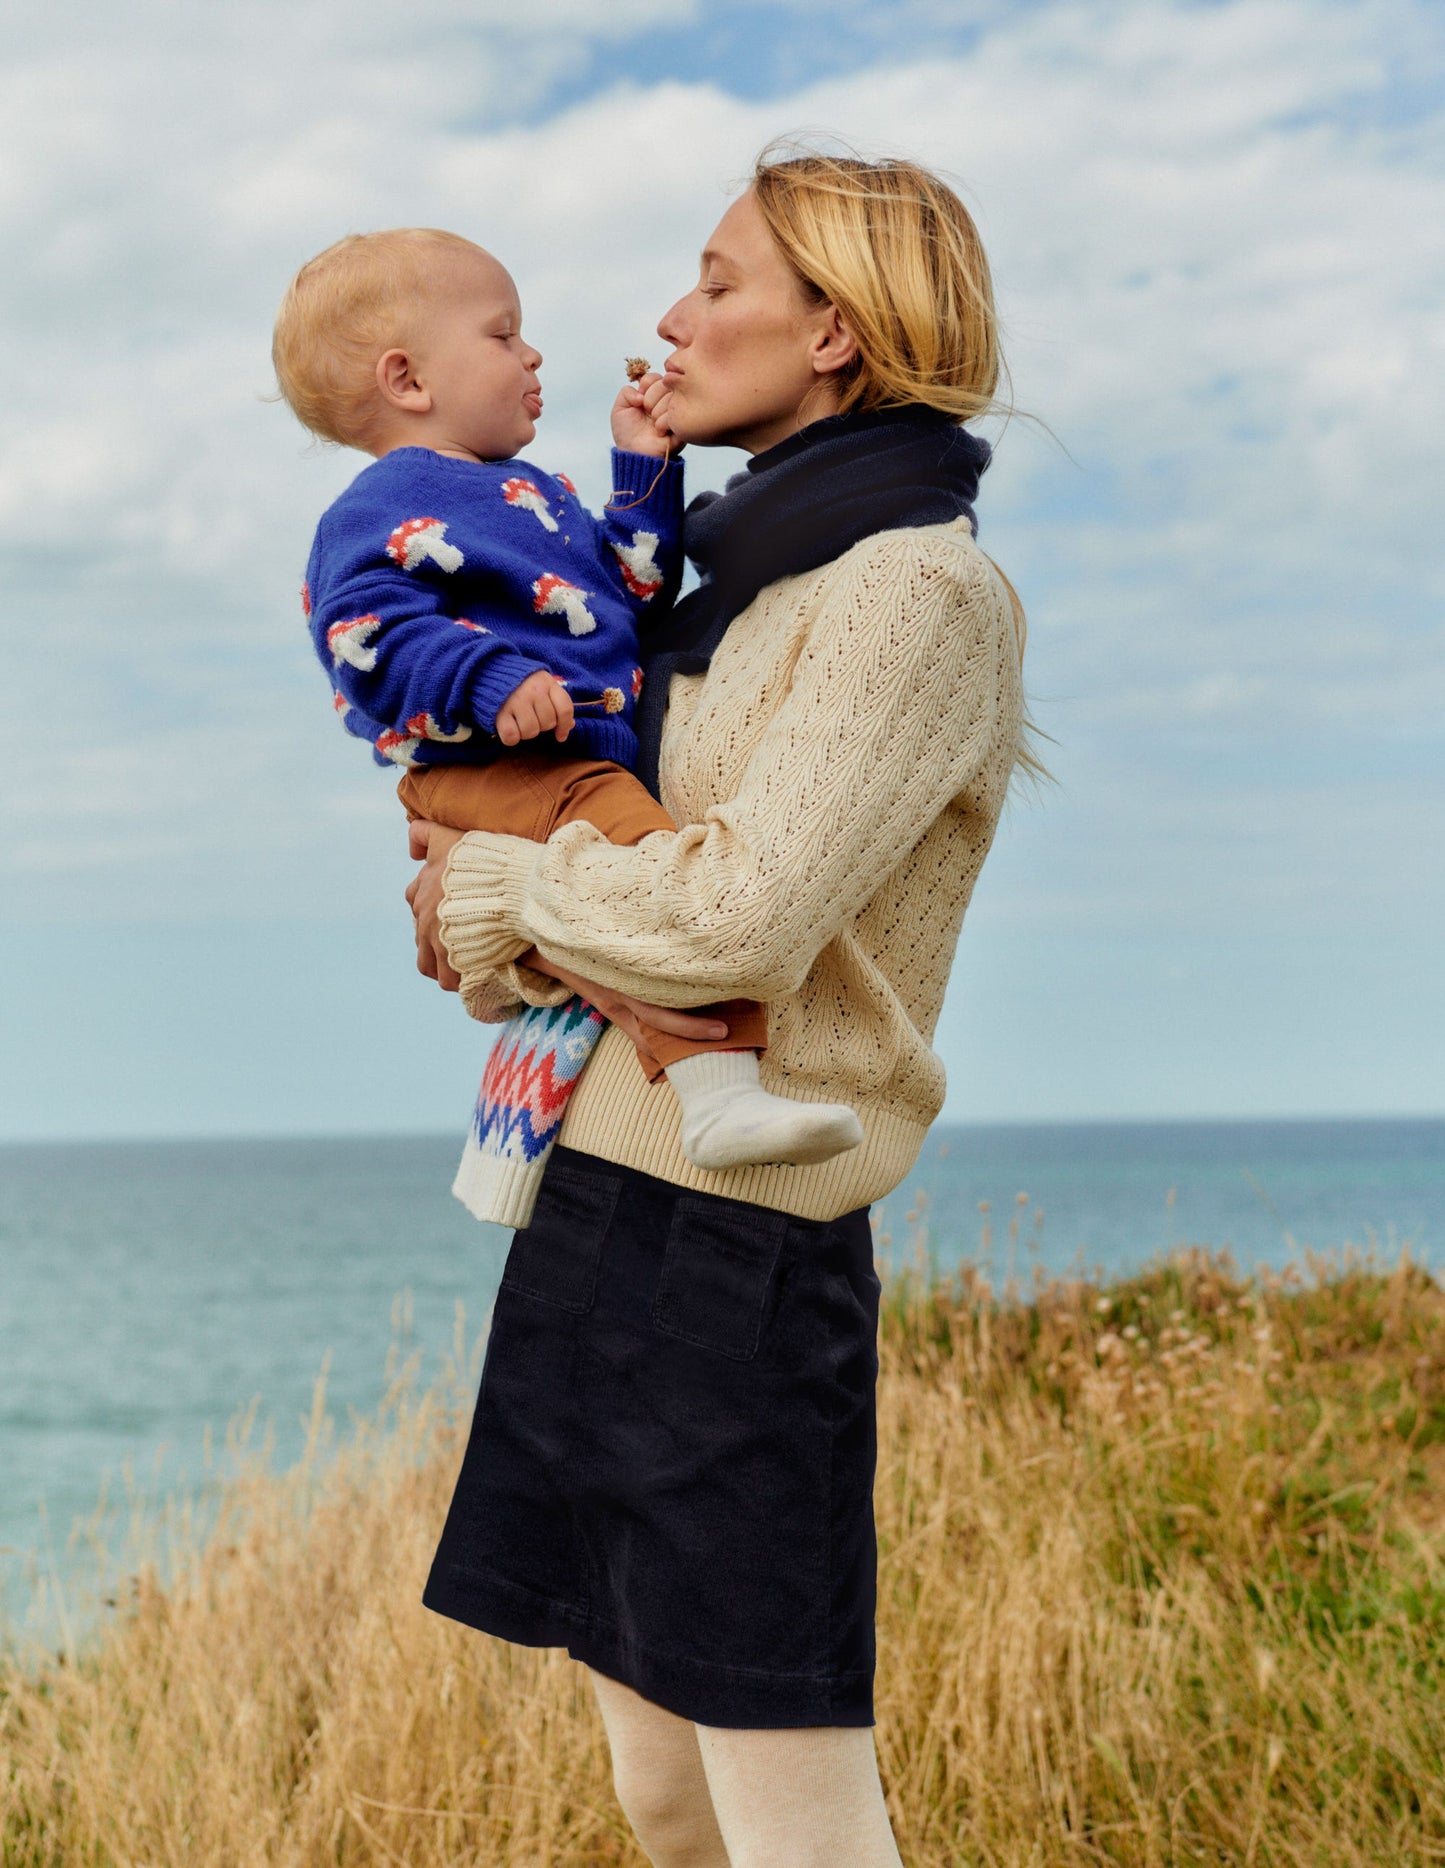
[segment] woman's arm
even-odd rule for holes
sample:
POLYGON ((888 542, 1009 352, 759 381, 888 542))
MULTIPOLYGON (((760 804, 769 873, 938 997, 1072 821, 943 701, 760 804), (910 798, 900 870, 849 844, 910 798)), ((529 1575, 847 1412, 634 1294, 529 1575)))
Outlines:
POLYGON ((1017 656, 1006 592, 981 554, 950 534, 929 538, 901 532, 878 535, 849 552, 811 627, 788 691, 749 760, 736 796, 709 808, 702 822, 619 848, 585 823, 565 826, 543 845, 479 832, 460 838, 447 860, 439 930, 464 992, 534 944, 563 966, 615 991, 681 1007, 735 996, 771 1000, 797 990, 821 949, 866 902, 947 806, 1001 750, 1001 734, 1017 734, 1017 681, 1005 678, 1004 659, 1017 656))
MULTIPOLYGON (((490 989, 497 1008, 495 1022, 510 1015, 523 1003, 551 1004, 575 994, 584 998, 636 1043, 645 1039, 645 1026, 688 1038, 713 1040, 727 1036, 727 1023, 661 1007, 603 988, 546 958, 533 947, 495 975, 490 989), (533 997, 533 977, 554 982, 560 991, 533 997), (511 999, 506 992, 518 973, 525 975, 526 996, 518 990, 511 999)), ((447 855, 463 833, 419 820, 412 824, 410 854, 425 863, 405 892, 415 918, 419 970, 449 991, 459 991, 462 981, 448 959, 439 926, 443 876, 447 855)))

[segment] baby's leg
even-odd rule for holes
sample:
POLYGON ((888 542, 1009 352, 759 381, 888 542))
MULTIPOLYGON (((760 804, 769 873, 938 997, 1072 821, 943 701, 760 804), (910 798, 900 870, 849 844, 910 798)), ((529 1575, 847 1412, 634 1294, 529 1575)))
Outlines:
MULTIPOLYGON (((843 1105, 798 1103, 762 1090, 756 1057, 767 1046, 767 1010, 756 1002, 741 1000, 697 1009, 729 1026, 724 1039, 683 1039, 647 1025, 638 1048, 639 1061, 650 1081, 665 1073, 682 1106, 682 1151, 695 1166, 712 1169, 773 1162, 800 1164, 825 1160, 860 1143, 864 1135, 855 1113, 843 1105)), ((525 749, 483 765, 447 765, 406 773, 397 792, 408 813, 459 830, 485 830, 545 841, 562 823, 588 821, 613 843, 631 846, 656 830, 676 830, 673 820, 633 774, 617 764, 525 749)))

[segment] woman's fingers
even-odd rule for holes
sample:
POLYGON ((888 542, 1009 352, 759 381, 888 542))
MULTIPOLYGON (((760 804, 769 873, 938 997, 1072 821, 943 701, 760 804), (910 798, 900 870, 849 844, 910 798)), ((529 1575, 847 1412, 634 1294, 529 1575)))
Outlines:
POLYGON ((405 890, 405 896, 414 916, 418 970, 426 977, 434 979, 446 991, 460 990, 460 977, 449 961, 440 932, 443 875, 447 857, 461 834, 419 819, 410 828, 409 840, 413 855, 421 854, 422 866, 405 890))
MULTIPOLYGON (((673 401, 673 393, 669 388, 660 396, 649 412, 655 428, 660 435, 672 436, 670 418, 673 401)), ((673 453, 681 452, 682 444, 673 437, 673 453)))
POLYGON ((682 1038, 698 1040, 717 1040, 728 1036, 728 1026, 721 1020, 627 998, 625 1002, 632 1015, 644 1024, 682 1038))

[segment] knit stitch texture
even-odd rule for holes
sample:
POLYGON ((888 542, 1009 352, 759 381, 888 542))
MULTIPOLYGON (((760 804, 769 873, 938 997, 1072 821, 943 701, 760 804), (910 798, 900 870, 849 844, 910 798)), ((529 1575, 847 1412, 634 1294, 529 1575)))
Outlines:
MULTIPOLYGON (((582 505, 571 482, 519 461, 473 463, 416 447, 392 450, 363 470, 321 518, 308 564, 302 600, 317 653, 333 684, 335 707, 349 731, 370 742, 377 762, 407 766, 487 762, 508 750, 495 735, 497 710, 520 683, 540 670, 563 680, 577 710, 567 749, 632 766, 638 749, 632 719, 642 682, 637 624, 652 603, 665 610, 680 569, 682 473, 680 466, 614 449, 612 501, 598 520, 582 505)), ((455 1191, 477 1217, 512 1226, 525 1225, 566 1104, 605 1023, 594 1009, 575 998, 557 1011, 522 1008, 500 1035, 488 1062, 455 1191)))
POLYGON ((515 1228, 529 1223, 542 1172, 573 1090, 607 1022, 597 1010, 576 996, 555 1007, 526 1008, 510 1019, 499 1034, 487 1059, 473 1119, 452 1191, 476 1218, 515 1228))
POLYGON ((687 1186, 827 1220, 881 1197, 906 1175, 944 1098, 944 1066, 930 1047, 965 911, 995 830, 1022 736, 1021 635, 1007 587, 962 520, 870 537, 819 570, 771 583, 732 621, 705 674, 674 676, 661 750, 661 800, 682 828, 618 848, 585 823, 565 826, 543 846, 478 832, 460 839, 447 862, 441 930, 469 1012, 483 1020, 507 1016, 522 999, 559 1004, 567 989, 514 963, 531 943, 581 976, 652 1002, 687 1007, 738 996, 769 1003, 771 1040, 760 1064, 763 1086, 789 1097, 851 1104, 866 1129, 863 1145, 818 1166, 696 1170, 681 1153, 676 1097, 644 1080, 626 1035, 608 1027, 568 1107, 558 1138, 566 1145, 687 1186))
POLYGON ((595 519, 568 481, 519 460, 477 463, 407 446, 393 450, 366 467, 322 516, 308 562, 303 600, 316 652, 334 687, 336 707, 348 731, 371 742, 376 761, 406 766, 485 762, 506 752, 494 733, 497 710, 522 681, 542 669, 565 682, 577 710, 568 750, 633 766, 637 749, 632 719, 642 682, 637 626, 652 604, 665 608, 680 569, 682 468, 614 449, 615 504, 595 519))

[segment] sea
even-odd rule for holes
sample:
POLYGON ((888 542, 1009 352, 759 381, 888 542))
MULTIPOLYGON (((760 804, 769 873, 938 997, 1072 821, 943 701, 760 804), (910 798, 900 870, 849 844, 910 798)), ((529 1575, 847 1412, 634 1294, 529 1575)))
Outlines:
MULTIPOLYGON (((376 1408, 398 1356, 414 1355, 425 1383, 460 1343, 474 1364, 511 1235, 472 1220, 448 1193, 459 1150, 455 1137, 365 1137, 0 1146, 0 1632, 55 1627, 56 1603, 82 1598, 101 1546, 114 1553, 130 1524, 168 1498, 202 1498, 222 1467, 227 1434, 248 1414, 252 1446, 270 1434, 278 1469, 297 1459, 319 1375, 337 1427, 376 1408)), ((1404 1249, 1427 1268, 1445 1260, 1445 1119, 935 1126, 909 1180, 874 1210, 876 1254, 885 1277, 909 1264, 940 1275, 969 1260, 1028 1292, 1035 1274, 1121 1277, 1186 1244, 1229 1250, 1243 1271, 1362 1252, 1392 1264, 1404 1249)))

